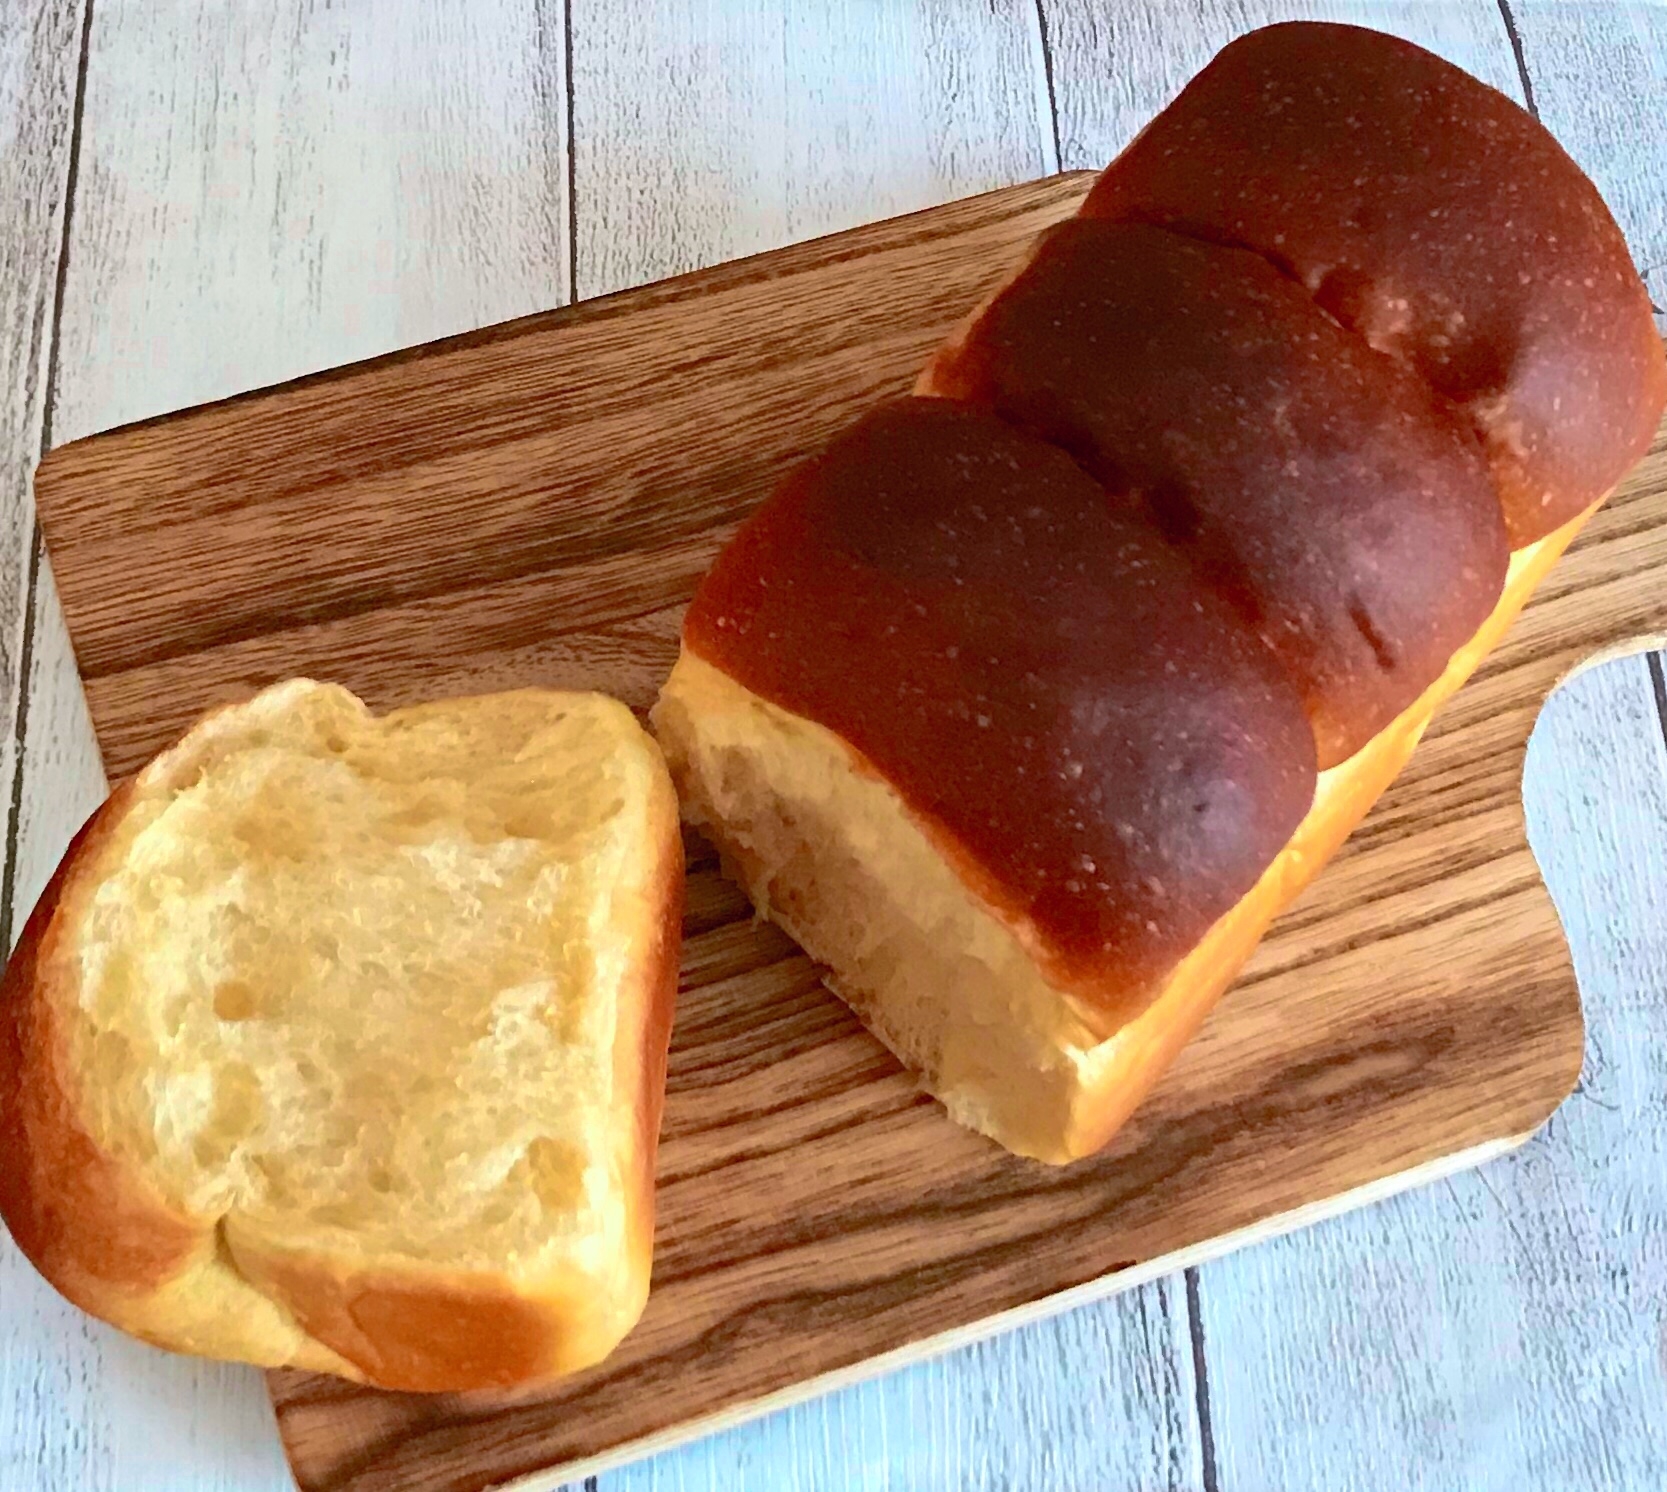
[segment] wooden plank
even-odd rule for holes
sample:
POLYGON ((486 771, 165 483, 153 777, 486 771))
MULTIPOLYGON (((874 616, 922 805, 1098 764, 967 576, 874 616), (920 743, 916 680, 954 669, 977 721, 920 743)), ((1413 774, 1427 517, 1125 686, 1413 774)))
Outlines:
MULTIPOLYGON (((537 0, 448 1, 416 10, 392 0, 339 9, 291 1, 254 9, 177 3, 160 14, 151 0, 101 0, 89 42, 87 158, 67 264, 56 441, 562 302, 568 281, 564 170, 563 49, 560 28, 537 0)), ((72 829, 101 796, 70 652, 55 606, 39 606, 31 715, 42 750, 27 768, 25 799, 42 809, 26 826, 20 858, 20 901, 32 902, 72 829)))
MULTIPOLYGON (((5 824, 7 881, 15 877, 18 695, 23 666, 29 559, 35 536, 28 478, 42 447, 51 371, 58 270, 68 194, 83 13, 83 0, 59 0, 45 5, 0 7, 0 747, 0 812, 5 824)), ((0 1483, 27 1492, 64 1486, 111 1492, 107 1422, 100 1412, 104 1384, 93 1340, 113 1334, 73 1309, 44 1284, 0 1228, 0 1483)))
POLYGON ((1598 184, 1624 230, 1658 311, 1658 324, 1667 330, 1667 193, 1663 189, 1663 161, 1667 159, 1667 10, 1651 5, 1570 5, 1553 0, 1511 0, 1509 7, 1540 117, 1598 184))
POLYGON ((888 1376, 852 1384, 742 1426, 719 1431, 684 1447, 599 1475, 600 1492, 793 1492, 866 1486, 920 1488, 1038 1487, 1085 1488, 1108 1484, 1157 1490, 1195 1488, 1200 1476, 1199 1443, 1191 1396, 1191 1361, 1183 1294, 1173 1281, 1155 1281, 908 1367, 888 1364, 888 1376))
MULTIPOLYGON (((1565 946, 1521 833, 1521 752, 1540 699, 1565 665, 1618 634, 1660 627, 1667 544, 1667 452, 1658 452, 1608 508, 1432 737, 1349 851, 1253 959, 1233 997, 1106 1154, 1066 1171, 1032 1166, 946 1124, 774 931, 739 923, 697 931, 674 1045, 661 1173, 657 1285, 641 1326, 607 1365, 519 1403, 408 1400, 293 1376, 279 1380, 280 1420, 308 1488, 477 1486, 581 1460, 770 1395, 1432 1161, 1525 1132, 1546 1116, 1579 1068, 1579 1022, 1565 946)), ((557 314, 415 358, 395 359, 65 448, 44 467, 37 486, 71 616, 93 627, 84 656, 123 660, 129 648, 90 597, 122 584, 129 608, 186 651, 200 642, 196 609, 171 592, 190 574, 204 596, 258 626, 264 614, 223 593, 252 515, 286 503, 305 562, 291 613, 332 597, 339 564, 371 569, 361 615, 376 617, 387 583, 454 599, 434 621, 433 656, 502 660, 487 578, 514 585, 504 554, 561 572, 594 557, 595 514, 650 566, 694 531, 718 536, 812 433, 781 414, 808 407, 827 420, 911 376, 921 354, 1040 221, 1068 210, 1084 186, 1080 177, 1008 192, 557 314), (431 573, 388 545, 357 553, 341 512, 357 501, 433 520, 425 468, 446 470, 447 527, 431 573), (94 514, 144 481, 165 495, 169 524, 132 528, 120 570, 110 569, 94 514), (316 508, 293 505, 311 444, 284 455, 300 428, 337 458, 315 477, 316 508), (504 471, 545 471, 544 499, 488 500, 504 471), (190 532, 198 550, 167 568, 145 553, 190 532), (679 412, 692 395, 676 370, 700 366, 699 412, 679 412), (628 494, 605 489, 612 470, 646 474, 628 494), (304 542, 309 517, 320 516, 336 547, 304 542), (454 575, 457 553, 482 556, 483 577, 454 575), (365 452, 411 469, 392 485, 365 452), (541 390, 534 405, 506 393, 519 382, 541 390), (457 499, 465 479, 482 483, 479 501, 457 499), (759 352, 791 341, 790 365, 759 352)), ((645 699, 643 659, 671 660, 673 612, 636 610, 641 592, 600 587, 594 610, 560 642, 591 683, 645 699)), ((384 701, 434 687, 428 662, 364 658, 347 682, 384 701)), ((197 702, 223 685, 202 653, 197 702)), ((153 699, 131 743, 178 701, 153 699)))
MULTIPOLYGON (((905 1454, 902 1451, 902 1445, 907 1444, 908 1435, 902 1435, 892 1446, 892 1454, 896 1455, 905 1454)), ((798 1449, 805 1459, 797 1463, 801 1465, 815 1465, 815 1461, 808 1453, 808 1448, 801 1444, 798 1449)), ((954 1435, 954 1422, 945 1422, 945 1435, 954 1435)), ((778 1485, 774 1480, 765 1480, 762 1485, 778 1485)), ((926 1485, 933 1485, 938 1483, 934 1480, 928 1479, 923 1483, 926 1485)), ((1004 1427, 1004 1434, 1010 1434, 1010 1430, 1004 1427)), ((932 1462, 932 1465, 939 1465, 939 1462, 932 1462)), ((869 1464, 874 1464, 871 1456, 869 1464)), ((743 1457, 742 1464, 745 1464, 745 1457, 743 1457)), ((945 1462, 945 1464, 950 1464, 950 1462, 945 1462)), ((1220 1429, 1219 1431, 1219 1440, 1220 1438, 1220 1429)), ((834 1423, 839 1425, 839 1422, 834 1423)))
POLYGON ((337 679, 381 707, 419 697, 501 686, 532 675, 555 683, 591 677, 602 653, 616 692, 638 707, 648 704, 675 648, 676 611, 737 520, 792 462, 881 395, 904 390, 928 351, 1041 226, 1068 212, 1088 186, 1084 176, 1053 179, 454 340, 56 449, 36 473, 36 495, 109 771, 121 776, 149 757, 213 700, 298 669, 337 679))
MULTIPOLYGON (((1271 1218, 1247 1229, 1138 1265, 1125 1272, 892 1354, 777 1396, 790 1402, 801 1392, 830 1393, 823 1403, 832 1419, 851 1389, 836 1397, 832 1391, 864 1372, 890 1373, 901 1363, 915 1366, 887 1381, 898 1390, 955 1361, 953 1356, 921 1359, 923 1353, 948 1352, 972 1340, 964 1355, 978 1359, 1006 1343, 1036 1343, 1040 1350, 1027 1354, 1019 1371, 1061 1372, 1057 1359, 1081 1341, 1072 1327, 1108 1319, 1110 1306, 1145 1308, 1156 1302, 1164 1312, 1163 1329, 1152 1340, 1184 1338, 1186 1321, 1167 1309, 1171 1296, 1153 1291, 1165 1275, 1194 1272, 1200 1264, 1395 1196, 1409 1188, 1430 1185, 1509 1153, 1522 1142, 1516 1137, 1464 1151, 1271 1218), (976 1340, 984 1332, 1013 1332, 1012 1336, 976 1340)), ((1076 1390, 1060 1403, 1067 1432, 1095 1439, 1056 1440, 1039 1462, 1046 1476, 1060 1474, 1063 1487, 1100 1485, 1109 1465, 1128 1475, 1131 1486, 1195 1489, 1204 1470, 1196 1424, 1177 1418, 1155 1462, 1140 1459, 1141 1443, 1118 1436, 1119 1424, 1106 1413, 1099 1392, 1092 1355, 1083 1360, 1066 1357, 1065 1368, 1076 1390)), ((588 1475, 584 1485, 690 1485, 684 1474, 746 1477, 753 1466, 774 1478, 757 1485, 774 1488, 784 1477, 823 1487, 828 1455, 785 1466, 760 1463, 750 1454, 724 1462, 724 1441, 745 1433, 767 1436, 773 1427, 796 1428, 793 1413, 696 1442, 675 1455, 664 1455, 602 1476, 588 1475)), ((876 1439, 887 1446, 886 1472, 901 1471, 905 1486, 1026 1485, 1000 1479, 1014 1462, 998 1445, 924 1439, 919 1418, 904 1421, 905 1442, 891 1445, 882 1418, 876 1439)), ((969 1419, 1009 1437, 1035 1386, 1029 1379, 1012 1378, 1011 1392, 986 1401, 981 1415, 956 1402, 942 1433, 952 1438, 969 1419)), ((513 1483, 513 1492, 540 1492, 551 1483, 537 1474, 513 1483)), ((697 1428, 707 1434, 744 1417, 744 1412, 715 1416, 697 1428)), ((854 1421, 859 1434, 873 1428, 873 1415, 854 1421)), ((1142 1358, 1148 1377, 1165 1363, 1142 1358)), ((1148 1381, 1144 1392, 1164 1392, 1171 1386, 1148 1381)), ((866 1454, 856 1465, 859 1471, 876 1465, 866 1454)), ((806 1442, 790 1435, 789 1446, 806 1442)))
POLYGON ((7 824, 6 892, 15 873, 16 727, 26 644, 26 619, 34 530, 29 480, 50 422, 48 385, 54 371, 59 269, 62 258, 84 7, 80 0, 29 8, 8 7, 0 16, 0 743, 0 799, 7 824))
POLYGON ((147 0, 98 0, 88 74, 88 142, 63 324, 65 380, 58 440, 560 304, 567 296, 561 32, 537 0, 442 0, 416 8, 395 0, 326 7, 295 0, 253 8, 147 0))
POLYGON ((722 5, 656 0, 622 6, 611 0, 573 0, 576 284, 581 297, 598 295, 1057 171, 1032 0, 999 0, 972 7, 954 0, 916 0, 876 7, 858 0, 728 0, 722 5))
MULTIPOLYGON (((1033 0, 971 6, 952 0, 921 0, 879 7, 822 3, 700 5, 674 0, 636 8, 582 0, 574 6, 577 291, 594 295, 1058 169, 1041 35, 1033 0)), ((603 1492, 676 1487, 679 1492, 830 1488, 884 1483, 932 1488, 983 1484, 1090 1486, 1108 1464, 1145 1489, 1196 1487, 1199 1445, 1184 1297, 1179 1282, 1157 1281, 1134 1293, 824 1397, 602 1477, 603 1492)))
MULTIPOLYGON (((446 0, 414 7, 390 0, 324 7, 300 0, 237 8, 182 0, 97 0, 89 38, 81 165, 66 273, 53 440, 60 441, 120 422, 561 302, 566 293, 565 80, 559 7, 544 0, 446 0)), ((247 1369, 174 1357, 133 1342, 65 1305, 3 1240, 0 1246, 0 1482, 21 1492, 288 1488, 261 1376, 247 1369)), ((36 604, 14 907, 25 914, 75 826, 102 793, 103 776, 49 575, 36 604)), ((0 6, 0 55, 13 79, 18 35, 30 36, 53 71, 20 117, 31 134, 0 143, 2 297, 53 283, 59 244, 54 219, 40 276, 12 257, 35 209, 13 173, 64 173, 82 4, 0 6)), ((3 514, 23 513, 27 474, 41 448, 38 424, 9 470, 3 514)), ((46 359, 37 346, 24 376, 4 378, 5 395, 37 397, 46 359)), ((22 567, 9 562, 0 572, 0 596, 22 567)), ((0 365, 25 343, 0 337, 0 365)))
POLYGON ((1191 0, 1181 9, 1129 0, 1039 0, 1047 20, 1063 167, 1101 168, 1227 42, 1246 31, 1281 20, 1318 19, 1349 22, 1400 35, 1426 46, 1515 98, 1522 96, 1514 60, 1495 0, 1466 0, 1434 6, 1413 0, 1309 0, 1305 3, 1282 3, 1278 0, 1191 0))
POLYGON ((26 706, 21 722, 25 729, 15 827, 12 927, 15 936, 51 875, 71 835, 101 803, 107 790, 107 781, 61 611, 50 565, 43 555, 28 604, 32 623, 26 706))

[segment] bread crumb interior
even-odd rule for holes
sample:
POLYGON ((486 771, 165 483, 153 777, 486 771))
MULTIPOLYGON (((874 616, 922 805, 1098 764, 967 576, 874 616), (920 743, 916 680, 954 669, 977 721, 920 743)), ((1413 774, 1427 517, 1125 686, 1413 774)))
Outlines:
POLYGON ((624 1207, 611 1162, 615 999, 632 950, 614 898, 632 893, 627 866, 644 855, 651 749, 622 705, 596 697, 528 692, 420 707, 377 720, 345 691, 312 685, 200 732, 145 775, 139 801, 109 847, 77 943, 87 1100, 101 1143, 127 1156, 191 1211, 340 1229, 345 1246, 455 1262, 501 1259, 579 1235, 618 1236, 597 1214, 624 1207))

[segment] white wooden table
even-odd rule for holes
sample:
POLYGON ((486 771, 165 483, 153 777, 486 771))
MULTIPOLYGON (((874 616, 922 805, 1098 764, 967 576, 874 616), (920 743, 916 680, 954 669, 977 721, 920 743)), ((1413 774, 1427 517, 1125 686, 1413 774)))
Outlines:
MULTIPOLYGON (((32 512, 29 473, 43 449, 114 424, 1061 168, 1100 165, 1231 34, 1288 14, 1356 19, 1417 38, 1534 107, 1609 196, 1659 302, 1667 301, 1667 8, 1518 1, 1285 5, 1248 0, 211 0, 0 0, 0 802, 6 822, 0 938, 9 941, 103 782, 32 512)), ((1539 1489, 1667 1487, 1667 693, 1658 661, 1635 657, 1584 675, 1554 698, 1537 729, 1525 785, 1532 836, 1571 938, 1589 1017, 1587 1068, 1576 1096, 1522 1153, 1477 1172, 600 1478, 604 1492, 865 1489, 1539 1489)), ((127 1340, 61 1303, 0 1233, 0 1488, 7 1492, 265 1492, 289 1485, 258 1373, 171 1357, 127 1340)))

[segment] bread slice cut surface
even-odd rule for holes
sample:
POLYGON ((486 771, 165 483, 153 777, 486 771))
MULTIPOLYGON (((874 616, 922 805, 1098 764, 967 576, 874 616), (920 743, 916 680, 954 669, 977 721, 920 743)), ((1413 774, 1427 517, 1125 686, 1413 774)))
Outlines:
POLYGON ((647 1291, 653 1157, 676 965, 681 876, 675 800, 657 751, 623 705, 599 696, 530 691, 422 706, 377 718, 345 690, 296 680, 210 718, 110 800, 66 861, 8 974, 4 1011, 13 1029, 5 1115, 26 1162, 0 1201, 21 1244, 71 1299, 164 1345, 265 1362, 295 1362, 411 1389, 462 1388, 545 1377, 602 1357, 637 1318, 647 1291), (76 1184, 97 1171, 104 1203, 76 1184))

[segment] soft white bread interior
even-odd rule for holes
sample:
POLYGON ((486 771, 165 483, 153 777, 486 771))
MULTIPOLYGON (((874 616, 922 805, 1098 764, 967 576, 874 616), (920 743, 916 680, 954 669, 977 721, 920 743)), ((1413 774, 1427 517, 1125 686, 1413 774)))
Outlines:
POLYGON ((377 718, 344 689, 298 680, 211 716, 113 796, 78 838, 28 926, 0 993, 0 1209, 22 1249, 65 1295, 91 1312, 164 1347, 265 1364, 317 1368, 395 1388, 445 1391, 544 1379, 600 1360, 636 1322, 647 1295, 652 1238, 652 1180, 679 943, 682 871, 675 796, 658 749, 622 704, 598 695, 528 691, 424 705, 377 718))
POLYGON ((1513 555, 1504 591, 1493 613, 1420 698, 1353 757, 1319 775, 1313 807, 1259 881, 1190 951, 1139 1015, 1109 1025, 1104 1012, 1046 981, 1012 925, 959 874, 893 787, 834 732, 759 697, 685 646, 652 717, 689 818, 711 837, 761 913, 783 926, 829 973, 830 982, 956 1119, 1019 1154, 1061 1164, 1098 1150, 1139 1103, 1200 1024, 1270 923, 1322 866, 1408 759, 1434 713, 1491 650, 1590 513, 1513 555))

